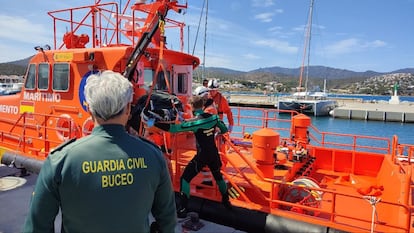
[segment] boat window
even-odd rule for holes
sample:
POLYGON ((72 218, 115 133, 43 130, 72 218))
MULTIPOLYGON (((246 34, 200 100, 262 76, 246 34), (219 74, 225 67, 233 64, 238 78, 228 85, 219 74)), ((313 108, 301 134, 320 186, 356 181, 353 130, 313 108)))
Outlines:
POLYGON ((36 65, 34 64, 30 64, 28 68, 28 70, 25 85, 25 89, 32 90, 35 88, 35 84, 36 70, 36 65))
POLYGON ((187 93, 188 85, 187 86, 188 80, 188 75, 185 73, 179 73, 177 78, 178 82, 177 84, 178 86, 178 93, 183 94, 187 93))
MULTIPOLYGON (((156 83, 156 87, 155 85, 154 89, 159 90, 167 90, 167 84, 164 76, 164 72, 162 71, 158 73, 156 83)), ((168 73, 166 75, 169 82, 170 87, 171 89, 172 85, 170 78, 170 72, 166 72, 168 73)))
POLYGON ((144 72, 144 84, 148 87, 150 87, 152 85, 152 81, 154 73, 152 69, 145 69, 144 72))
POLYGON ((53 67, 53 79, 52 83, 53 87, 53 90, 58 91, 67 91, 69 88, 69 64, 67 63, 55 63, 53 67))
POLYGON ((47 90, 49 86, 49 64, 47 63, 41 63, 40 65, 39 63, 38 78, 38 89, 43 90, 47 90))

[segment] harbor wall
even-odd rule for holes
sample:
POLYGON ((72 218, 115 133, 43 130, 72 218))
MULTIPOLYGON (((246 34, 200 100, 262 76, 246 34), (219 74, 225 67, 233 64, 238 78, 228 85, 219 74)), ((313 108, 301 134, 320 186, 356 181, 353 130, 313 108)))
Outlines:
POLYGON ((331 115, 334 117, 338 118, 349 119, 368 120, 381 121, 398 122, 409 123, 414 123, 414 113, 400 111, 402 112, 392 112, 372 110, 345 109, 337 108, 338 109, 334 109, 331 115))
MULTIPOLYGON (((346 99, 337 99, 339 106, 330 113, 331 117, 349 119, 383 121, 410 123, 414 123, 414 102, 402 102, 398 104, 390 104, 386 101, 378 102, 364 102, 359 99, 346 99)), ((271 96, 249 95, 230 95, 226 96, 231 106, 250 107, 273 108, 277 108, 277 98, 271 96)))

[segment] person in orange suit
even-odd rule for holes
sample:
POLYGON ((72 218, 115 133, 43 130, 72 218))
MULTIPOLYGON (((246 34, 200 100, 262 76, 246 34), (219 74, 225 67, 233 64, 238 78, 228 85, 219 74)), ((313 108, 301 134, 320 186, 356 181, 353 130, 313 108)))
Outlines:
MULTIPOLYGON (((228 132, 231 133, 233 129, 234 123, 233 115, 228 102, 226 98, 218 91, 219 85, 218 81, 216 79, 212 79, 208 81, 209 94, 210 98, 212 98, 217 108, 217 112, 221 121, 224 117, 224 114, 226 114, 229 125, 228 126, 228 132)), ((226 145, 222 142, 219 146, 220 153, 225 154, 227 149, 226 145)), ((223 157, 222 158, 222 162, 224 168, 227 164, 227 160, 223 157)))
POLYGON ((228 102, 226 98, 218 91, 219 85, 218 81, 214 79, 210 80, 209 79, 208 85, 210 96, 214 101, 215 105, 216 105, 218 114, 221 120, 223 120, 224 114, 226 114, 228 121, 229 124, 228 129, 231 134, 234 124, 234 122, 233 115, 228 102))

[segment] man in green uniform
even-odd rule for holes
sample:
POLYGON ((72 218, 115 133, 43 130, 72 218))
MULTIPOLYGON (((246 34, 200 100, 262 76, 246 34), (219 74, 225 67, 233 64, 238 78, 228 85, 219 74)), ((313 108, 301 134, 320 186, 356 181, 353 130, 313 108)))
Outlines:
POLYGON ((180 124, 175 124, 155 123, 155 126, 161 129, 171 132, 186 132, 184 131, 194 132, 196 139, 197 153, 185 168, 180 181, 180 203, 177 209, 177 215, 181 218, 186 216, 187 212, 187 205, 190 195, 190 181, 201 171, 204 166, 208 166, 219 188, 219 190, 222 196, 222 202, 226 208, 230 209, 232 208, 228 198, 227 186, 220 171, 221 167, 221 160, 215 142, 215 134, 217 126, 222 134, 227 132, 227 128, 223 122, 219 119, 218 115, 207 113, 203 111, 204 102, 204 98, 200 96, 193 96, 191 103, 195 116, 195 117, 180 124))
POLYGON ((85 89, 85 97, 95 125, 92 134, 75 141, 73 140, 55 149, 46 159, 39 174, 30 205, 30 209, 24 225, 23 232, 54 232, 54 221, 60 207, 62 214, 62 232, 150 232, 149 213, 153 215, 160 228, 161 232, 174 232, 176 224, 176 211, 174 193, 165 160, 159 148, 137 137, 129 135, 125 130, 125 125, 130 115, 133 92, 133 88, 130 82, 120 74, 110 71, 106 71, 100 74, 89 76, 85 89))

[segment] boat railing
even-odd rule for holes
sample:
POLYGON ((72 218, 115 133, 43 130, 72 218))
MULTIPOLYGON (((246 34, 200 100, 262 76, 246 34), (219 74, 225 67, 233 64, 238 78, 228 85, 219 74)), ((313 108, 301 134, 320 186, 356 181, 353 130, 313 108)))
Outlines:
MULTIPOLYGON (((279 117, 279 111, 275 109, 266 109, 251 107, 232 107, 233 113, 234 123, 235 128, 231 135, 234 138, 243 138, 246 133, 251 134, 255 131, 264 128, 268 128, 278 132, 283 139, 287 139, 291 138, 290 131, 291 123, 291 119, 288 117, 283 118, 279 117)), ((296 115, 295 113, 289 110, 290 116, 296 115)))
MULTIPOLYGON (((243 139, 245 134, 251 134, 256 130, 263 128, 269 128, 279 133, 282 140, 292 140, 291 127, 292 117, 298 113, 290 110, 288 114, 279 114, 281 110, 275 109, 268 109, 249 107, 232 107, 235 126, 231 135, 232 138, 243 139)), ((310 144, 319 146, 344 149, 358 151, 380 152, 390 154, 391 152, 391 140, 388 138, 372 136, 358 135, 319 131, 314 125, 310 125, 308 129, 309 133, 310 144)))
POLYGON ((387 210, 387 206, 394 209, 399 208, 403 209, 409 214, 412 207, 407 204, 409 202, 391 202, 383 200, 373 196, 368 196, 348 194, 329 189, 299 185, 279 179, 266 178, 257 166, 233 144, 230 138, 225 137, 227 147, 236 152, 246 165, 234 162, 234 157, 227 156, 224 152, 220 154, 232 169, 227 169, 222 171, 223 175, 232 187, 236 189, 241 199, 248 203, 255 203, 251 199, 265 199, 269 206, 261 206, 259 210, 293 218, 304 221, 303 215, 297 214, 305 214, 314 220, 315 218, 321 221, 330 221, 332 225, 341 225, 337 219, 346 218, 352 221, 359 222, 366 225, 368 228, 360 227, 355 227, 362 224, 355 224, 355 226, 349 226, 342 223, 342 228, 346 228, 353 232, 358 231, 371 231, 370 227, 373 223, 383 225, 389 230, 409 232, 410 226, 410 217, 408 217, 405 225, 391 224, 384 221, 380 222, 373 219, 369 220, 365 218, 355 217, 336 209, 336 203, 346 197, 349 201, 362 199, 368 201, 367 208, 374 208, 376 203, 369 202, 375 200, 380 201, 383 208, 387 210), (312 195, 319 196, 313 201, 318 203, 305 202, 301 203, 293 203, 281 200, 280 195, 281 190, 294 187, 298 190, 306 190, 312 195), (254 184, 252 180, 245 174, 246 168, 250 169, 249 174, 253 173, 256 178, 261 182, 269 184, 261 187, 272 187, 267 191, 254 184), (242 177, 246 186, 242 188, 233 180, 233 176, 242 177), (254 197, 248 195, 242 190, 251 189, 254 197), (283 211, 288 209, 293 211, 283 211), (324 205, 323 209, 320 205, 324 205))
MULTIPOLYGON (((54 49, 63 49, 66 42, 57 42, 62 35, 57 34, 62 32, 56 28, 66 28, 66 34, 70 44, 77 44, 76 48, 82 48, 91 40, 90 48, 129 45, 135 46, 144 32, 150 27, 150 21, 161 8, 163 4, 169 4, 164 8, 172 9, 178 12, 188 6, 180 5, 176 1, 166 2, 155 2, 133 5, 131 0, 127 0, 125 4, 119 4, 115 2, 104 3, 96 2, 96 4, 79 7, 62 9, 48 12, 48 15, 52 17, 53 21, 54 37, 54 49), (155 8, 159 7, 157 12, 150 12, 155 8)), ((181 52, 184 48, 183 43, 184 23, 169 18, 165 18, 165 29, 174 28, 179 30, 181 41, 181 52)))
MULTIPOLYGON (((79 7, 52 11, 48 12, 48 15, 52 17, 53 21, 54 35, 54 49, 62 49, 66 43, 63 42, 58 45, 57 37, 59 39, 57 28, 64 24, 67 25, 67 30, 77 36, 87 33, 86 35, 96 35, 91 38, 92 42, 92 47, 102 47, 106 45, 116 44, 120 44, 120 26, 118 22, 119 8, 118 4, 114 2, 109 3, 104 3, 79 7), (101 21, 99 20, 107 20, 106 24, 101 21)), ((74 37, 70 40, 77 40, 79 37, 74 37)))
POLYGON ((391 152, 391 139, 382 137, 359 135, 347 134, 331 132, 323 132, 318 130, 315 126, 312 125, 309 127, 311 132, 310 136, 313 143, 311 144, 327 147, 337 148, 348 149, 356 151, 368 151, 385 153, 390 154, 391 152))
MULTIPOLYGON (((412 194, 414 194, 414 176, 413 172, 414 156, 414 145, 406 144, 402 144, 398 143, 398 137, 394 135, 393 140, 393 148, 395 148, 392 153, 392 161, 398 165, 400 169, 400 172, 407 175, 410 179, 407 183, 407 188, 406 192, 410 194, 407 201, 410 205, 410 209, 412 213, 414 212, 414 201, 412 198, 412 194)), ((413 218, 414 214, 412 214, 411 218, 412 216, 413 218)))
POLYGON ((409 164, 413 164, 414 160, 414 145, 407 144, 397 143, 395 147, 396 147, 395 155, 398 160, 406 162, 409 164))
MULTIPOLYGON (((339 211, 335 208, 336 204, 345 197, 349 199, 348 201, 351 202, 363 199, 368 201, 371 207, 381 201, 381 206, 388 206, 392 208, 403 208, 408 214, 410 211, 410 207, 404 204, 395 202, 390 202, 382 200, 378 197, 372 196, 361 196, 347 194, 328 189, 309 187, 303 187, 303 185, 287 184, 280 181, 268 180, 272 183, 272 187, 276 187, 277 190, 284 186, 295 187, 298 189, 306 189, 311 193, 322 192, 325 200, 329 200, 329 208, 323 208, 313 207, 309 205, 299 204, 283 201, 269 197, 270 205, 271 207, 278 206, 283 206, 293 208, 299 213, 304 213, 313 217, 311 218, 320 218, 321 221, 328 219, 333 225, 344 225, 341 227, 347 227, 352 232, 366 231, 366 232, 374 230, 369 228, 357 227, 360 224, 356 224, 352 226, 342 224, 336 219, 341 218, 346 218, 357 222, 364 223, 368 226, 372 224, 372 223, 384 225, 389 229, 388 232, 400 231, 409 232, 411 219, 412 218, 408 217, 405 225, 390 224, 385 221, 387 219, 380 221, 372 219, 371 221, 361 218, 344 214, 339 211), (371 203, 369 202, 375 200, 378 202, 376 203, 371 203)), ((302 217, 292 216, 291 217, 300 219, 302 217)), ((283 213, 287 215, 296 215, 289 213, 283 213)), ((323 205, 327 204, 325 201, 323 205)))
POLYGON ((40 159, 44 159, 52 149, 59 145, 63 142, 71 139, 76 136, 80 136, 75 121, 67 121, 67 125, 64 127, 60 127, 54 123, 50 126, 49 122, 57 122, 61 119, 66 119, 66 117, 47 114, 33 113, 24 112, 17 120, 0 119, 0 121, 11 126, 10 129, 1 129, 0 132, 1 135, 0 140, 1 144, 7 145, 22 153, 31 155, 40 159), (58 131, 62 135, 64 135, 61 140, 57 139, 53 134, 57 134, 58 131))

